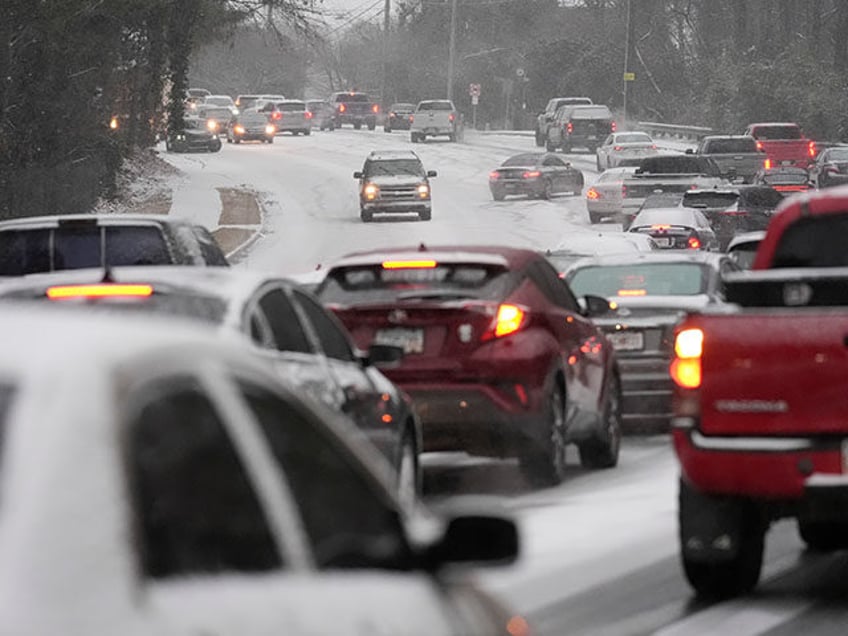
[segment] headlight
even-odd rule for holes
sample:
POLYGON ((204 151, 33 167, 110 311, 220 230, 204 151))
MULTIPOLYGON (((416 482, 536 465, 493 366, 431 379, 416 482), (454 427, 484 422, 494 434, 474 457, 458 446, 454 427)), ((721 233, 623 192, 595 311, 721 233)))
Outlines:
POLYGON ((418 196, 423 199, 429 198, 430 192, 428 184, 423 183, 418 185, 417 190, 418 196))
POLYGON ((214 120, 208 120, 206 124, 208 130, 215 132, 218 128, 218 123, 214 120))
POLYGON ((245 131, 244 127, 240 125, 236 125, 235 127, 234 125, 234 132, 237 134, 242 135, 246 132, 245 131))
POLYGON ((268 124, 265 128, 265 132, 267 135, 271 135, 275 133, 276 132, 276 128, 272 125, 268 124))
POLYGON ((363 189, 363 194, 366 200, 372 201, 372 200, 376 199, 379 193, 379 189, 378 186, 372 183, 367 183, 363 189))
POLYGON ((181 134, 177 134, 176 136, 176 140, 179 141, 185 141, 186 138, 185 135, 181 134))

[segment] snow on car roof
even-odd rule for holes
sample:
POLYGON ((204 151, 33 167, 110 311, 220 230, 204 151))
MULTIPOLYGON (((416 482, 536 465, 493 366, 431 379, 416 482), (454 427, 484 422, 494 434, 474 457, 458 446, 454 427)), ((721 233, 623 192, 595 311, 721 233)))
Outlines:
POLYGON ((382 249, 354 253, 346 256, 335 262, 331 269, 342 267, 370 265, 375 265, 388 258, 398 261, 418 261, 431 259, 448 263, 475 263, 508 267, 512 258, 520 253, 524 255, 534 252, 520 249, 476 246, 455 246, 427 248, 423 250, 419 248, 404 248, 382 249))
POLYGON ((174 224, 191 224, 184 219, 168 215, 142 214, 122 214, 85 214, 49 215, 0 221, 0 229, 15 227, 37 226, 46 227, 58 227, 60 222, 77 221, 89 221, 101 224, 159 224, 163 223, 174 224))

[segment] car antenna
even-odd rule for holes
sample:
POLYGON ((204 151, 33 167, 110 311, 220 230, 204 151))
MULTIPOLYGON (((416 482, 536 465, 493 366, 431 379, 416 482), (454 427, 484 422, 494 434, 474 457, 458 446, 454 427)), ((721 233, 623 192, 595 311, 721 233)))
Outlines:
POLYGON ((418 250, 419 252, 423 252, 427 251, 427 248, 424 242, 421 242, 419 245, 418 250))

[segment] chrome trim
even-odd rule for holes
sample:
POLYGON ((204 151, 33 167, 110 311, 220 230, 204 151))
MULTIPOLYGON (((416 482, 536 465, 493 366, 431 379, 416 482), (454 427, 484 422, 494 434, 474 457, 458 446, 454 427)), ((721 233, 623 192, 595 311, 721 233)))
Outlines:
MULTIPOLYGON (((784 452, 810 450, 814 448, 814 442, 807 438, 784 437, 780 438, 748 437, 708 437, 693 429, 689 436, 693 446, 701 450, 732 451, 777 452, 784 452)), ((679 420, 689 420, 693 418, 675 418, 671 424, 678 428, 691 428, 695 423, 688 427, 675 424, 679 420)))

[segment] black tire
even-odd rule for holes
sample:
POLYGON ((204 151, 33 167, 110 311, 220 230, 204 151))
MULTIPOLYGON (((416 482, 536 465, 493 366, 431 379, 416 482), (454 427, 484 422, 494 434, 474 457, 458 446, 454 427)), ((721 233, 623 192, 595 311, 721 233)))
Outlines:
POLYGON ((502 201, 505 199, 505 195, 506 194, 501 191, 492 191, 492 196, 495 201, 502 201))
POLYGON ((308 136, 311 135, 311 129, 304 129, 302 132, 304 136, 308 136))
POLYGON ((596 224, 601 223, 602 219, 603 219, 604 215, 600 213, 590 211, 589 213, 590 221, 591 224, 596 224))
POLYGON ((361 210, 360 217, 362 221, 363 222, 367 223, 372 221, 373 219, 373 215, 371 211, 363 210, 361 210))
POLYGON ((273 144, 274 142, 274 137, 270 137, 266 139, 268 144, 273 144))
POLYGON ((798 530, 801 538, 810 550, 820 552, 831 552, 843 548, 848 547, 848 524, 835 522, 831 523, 818 522, 818 523, 803 522, 799 519, 798 524, 798 530))
POLYGON ((611 468, 617 465, 619 457, 622 432, 621 409, 621 386, 618 377, 614 375, 610 377, 606 393, 606 401, 602 418, 601 429, 596 437, 581 443, 578 448, 581 465, 586 468, 597 469, 611 468))
POLYGON ((219 140, 214 141, 216 142, 210 144, 209 151, 213 153, 219 152, 222 148, 223 143, 219 140))
POLYGON ((421 472, 418 451, 416 447, 415 436, 408 430, 403 433, 396 465, 397 481, 397 498, 402 507, 410 509, 421 493, 421 472))
POLYGON ((232 138, 228 137, 227 137, 226 142, 232 144, 230 143, 234 143, 233 142, 232 138))
POLYGON ((557 149, 557 145, 549 140, 546 140, 545 143, 546 150, 549 152, 555 152, 557 149))
POLYGON ((234 143, 236 144, 240 144, 241 143, 241 139, 237 137, 234 139, 234 143))
MULTIPOLYGON (((712 600, 726 599, 751 591, 758 583, 762 567, 766 526, 750 507, 740 510, 739 544, 733 557, 721 560, 701 560, 690 557, 683 548, 683 534, 680 532, 681 560, 684 573, 689 583, 699 597, 712 600)), ((679 525, 682 529, 685 522, 683 514, 696 514, 699 507, 703 510, 704 502, 703 497, 695 494, 681 479, 679 497, 679 525), (686 497, 697 497, 699 501, 695 506, 687 505, 686 497)), ((716 505, 723 505, 723 499, 716 498, 716 505)))
POLYGON ((383 130, 387 133, 391 133, 392 131, 391 127, 389 126, 384 126, 383 130))
POLYGON ((361 128, 361 124, 360 122, 356 122, 353 124, 353 128, 356 130, 360 130, 361 128))
POLYGON ((545 180, 543 184, 543 188, 538 197, 545 200, 550 200, 553 195, 553 183, 549 180, 545 180))
POLYGON ((546 435, 542 446, 532 445, 527 448, 524 455, 519 458, 519 464, 522 472, 529 483, 537 487, 555 486, 564 480, 566 459, 565 454, 565 397, 563 388, 555 381, 547 395, 545 411, 542 417, 546 435))
POLYGON ((419 212, 419 219, 422 221, 427 221, 431 220, 431 210, 423 210, 419 212))
POLYGON ((419 138, 417 134, 415 133, 411 133, 410 135, 410 139, 411 143, 417 143, 419 142, 419 138))
POLYGON ((376 128, 376 124, 375 123, 371 123, 367 124, 368 131, 374 131, 376 128))
POLYGON ((332 122, 328 128, 329 131, 334 131, 336 128, 335 124, 333 123, 332 122))

